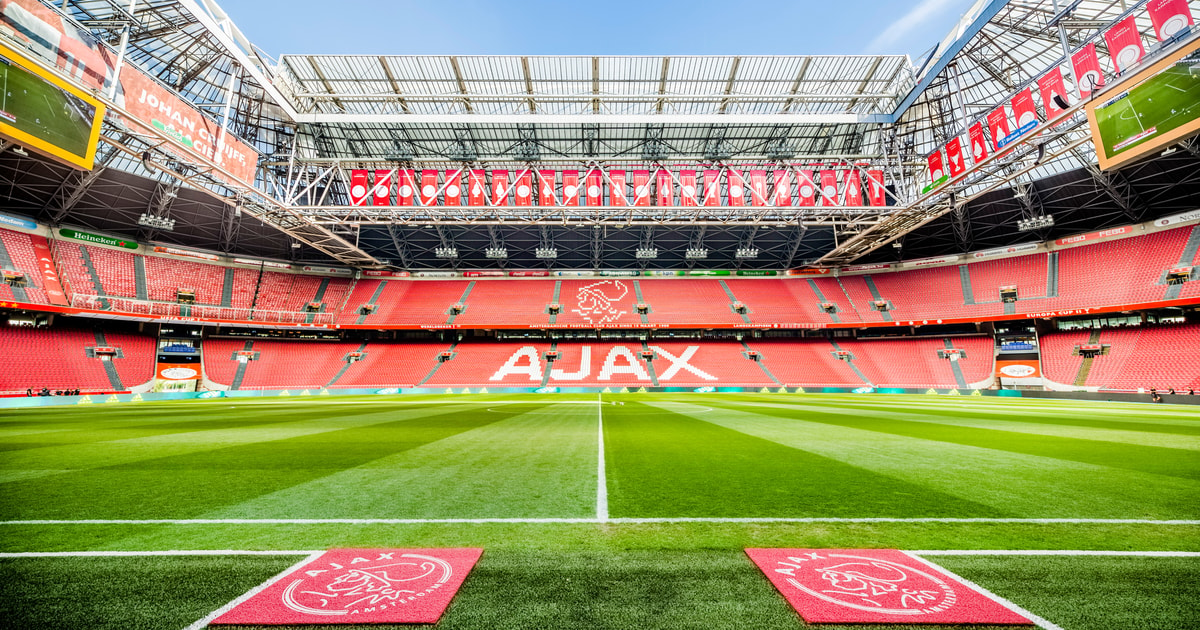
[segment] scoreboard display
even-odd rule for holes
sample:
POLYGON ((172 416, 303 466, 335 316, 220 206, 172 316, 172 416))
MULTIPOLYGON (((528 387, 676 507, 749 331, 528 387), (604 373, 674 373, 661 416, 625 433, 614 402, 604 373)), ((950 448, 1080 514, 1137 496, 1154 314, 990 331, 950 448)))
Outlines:
POLYGON ((71 85, 45 70, 18 51, 0 43, 0 136, 51 158, 80 169, 92 170, 101 125, 105 112, 105 106, 86 92, 71 85))

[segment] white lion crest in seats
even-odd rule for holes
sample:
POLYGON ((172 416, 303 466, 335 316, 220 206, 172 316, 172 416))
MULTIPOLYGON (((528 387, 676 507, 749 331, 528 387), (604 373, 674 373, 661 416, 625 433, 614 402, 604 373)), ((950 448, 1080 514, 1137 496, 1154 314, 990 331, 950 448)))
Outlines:
POLYGON ((628 287, 624 282, 607 280, 590 284, 580 288, 577 293, 578 308, 572 310, 593 325, 607 324, 615 321, 627 312, 619 308, 619 302, 628 295, 628 287))

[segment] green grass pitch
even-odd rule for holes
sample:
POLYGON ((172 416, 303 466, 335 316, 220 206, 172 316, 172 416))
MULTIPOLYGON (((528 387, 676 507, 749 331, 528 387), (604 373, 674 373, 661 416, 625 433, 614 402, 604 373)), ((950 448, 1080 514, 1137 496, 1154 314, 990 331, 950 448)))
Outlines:
POLYGON ((5 117, 3 121, 23 131, 59 147, 76 156, 86 155, 91 136, 93 108, 36 75, 6 62, 0 63, 0 110, 13 118, 5 117))
POLYGON ((1067 630, 1098 628, 1180 629, 1194 627, 1200 603, 1200 558, 1184 556, 977 554, 971 550, 1200 551, 1200 407, 962 397, 755 394, 563 394, 247 399, 5 410, 0 421, 0 626, 26 628, 183 628, 299 560, 301 555, 29 557, 30 552, 143 552, 169 550, 311 551, 333 547, 482 546, 484 555, 439 628, 797 628, 805 626, 740 550, 744 547, 881 547, 961 553, 926 557, 1067 630))
POLYGON ((1150 142, 1159 136, 1195 120, 1200 114, 1200 74, 1192 69, 1200 64, 1200 56, 1194 54, 1128 91, 1127 96, 1095 110, 1099 139, 1107 156, 1114 157, 1145 142, 1150 142))

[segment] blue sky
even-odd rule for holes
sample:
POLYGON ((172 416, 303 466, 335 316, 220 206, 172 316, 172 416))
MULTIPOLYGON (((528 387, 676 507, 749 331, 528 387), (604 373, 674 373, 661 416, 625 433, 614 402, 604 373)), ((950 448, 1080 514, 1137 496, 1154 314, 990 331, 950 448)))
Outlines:
POLYGON ((684 54, 824 54, 907 53, 916 57, 938 42, 970 6, 973 0, 876 0, 749 2, 612 0, 588 3, 539 0, 502 2, 479 0, 440 2, 401 0, 224 0, 220 3, 254 44, 273 56, 289 53, 364 54, 643 55, 684 54))

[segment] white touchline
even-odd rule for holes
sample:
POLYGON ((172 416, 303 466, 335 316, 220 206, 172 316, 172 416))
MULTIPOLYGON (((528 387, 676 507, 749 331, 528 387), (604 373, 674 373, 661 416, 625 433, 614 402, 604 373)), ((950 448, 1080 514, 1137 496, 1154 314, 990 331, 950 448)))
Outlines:
POLYGON ((303 559, 287 568, 240 596, 188 626, 183 630, 197 630, 207 627, 209 623, 221 615, 267 588, 272 584, 301 567, 319 557, 325 552, 319 551, 312 553, 303 559))
POLYGON ((0 558, 42 558, 65 557, 123 557, 146 556, 264 556, 287 555, 310 555, 324 552, 311 550, 168 550, 146 551, 95 550, 87 551, 29 552, 0 552, 0 558))
MULTIPOLYGON (((990 524, 1001 523, 1024 524, 1106 524, 1180 525, 1193 526, 1200 525, 1200 520, 1111 519, 1089 518, 956 518, 922 517, 909 518, 871 517, 854 518, 850 517, 688 517, 592 518, 272 518, 260 519, 221 518, 201 519, 95 519, 73 520, 18 520, 0 521, 0 525, 206 525, 264 525, 287 524, 305 525, 326 524, 455 524, 521 523, 544 524, 591 524, 600 523, 623 524, 720 523, 933 523, 964 524, 977 523, 990 524)), ((602 485, 598 493, 598 501, 605 493, 602 485)))
MULTIPOLYGON (((303 555, 308 556, 325 552, 320 550, 148 550, 141 551, 123 550, 100 551, 84 550, 79 551, 29 552, 0 552, 0 558, 47 558, 70 557, 133 557, 156 556, 292 556, 303 555)), ((1136 551, 1078 550, 916 550, 904 552, 916 556, 1073 556, 1162 557, 1200 557, 1200 552, 1176 551, 1136 551)))
POLYGON ((934 563, 930 562, 911 552, 902 552, 910 557, 928 566, 944 573, 954 578, 963 584, 995 602, 1016 613, 1025 617, 1044 630, 1064 630, 1063 628, 1037 615, 1006 599, 997 595, 982 587, 934 563))
POLYGON ((598 392, 596 401, 598 426, 598 449, 597 482, 596 515, 597 521, 607 521, 609 517, 607 493, 606 470, 602 413, 602 396, 598 392))
POLYGON ((1155 551, 1095 550, 920 550, 907 552, 913 554, 923 556, 1122 556, 1145 557, 1200 557, 1200 552, 1194 551, 1155 551))

